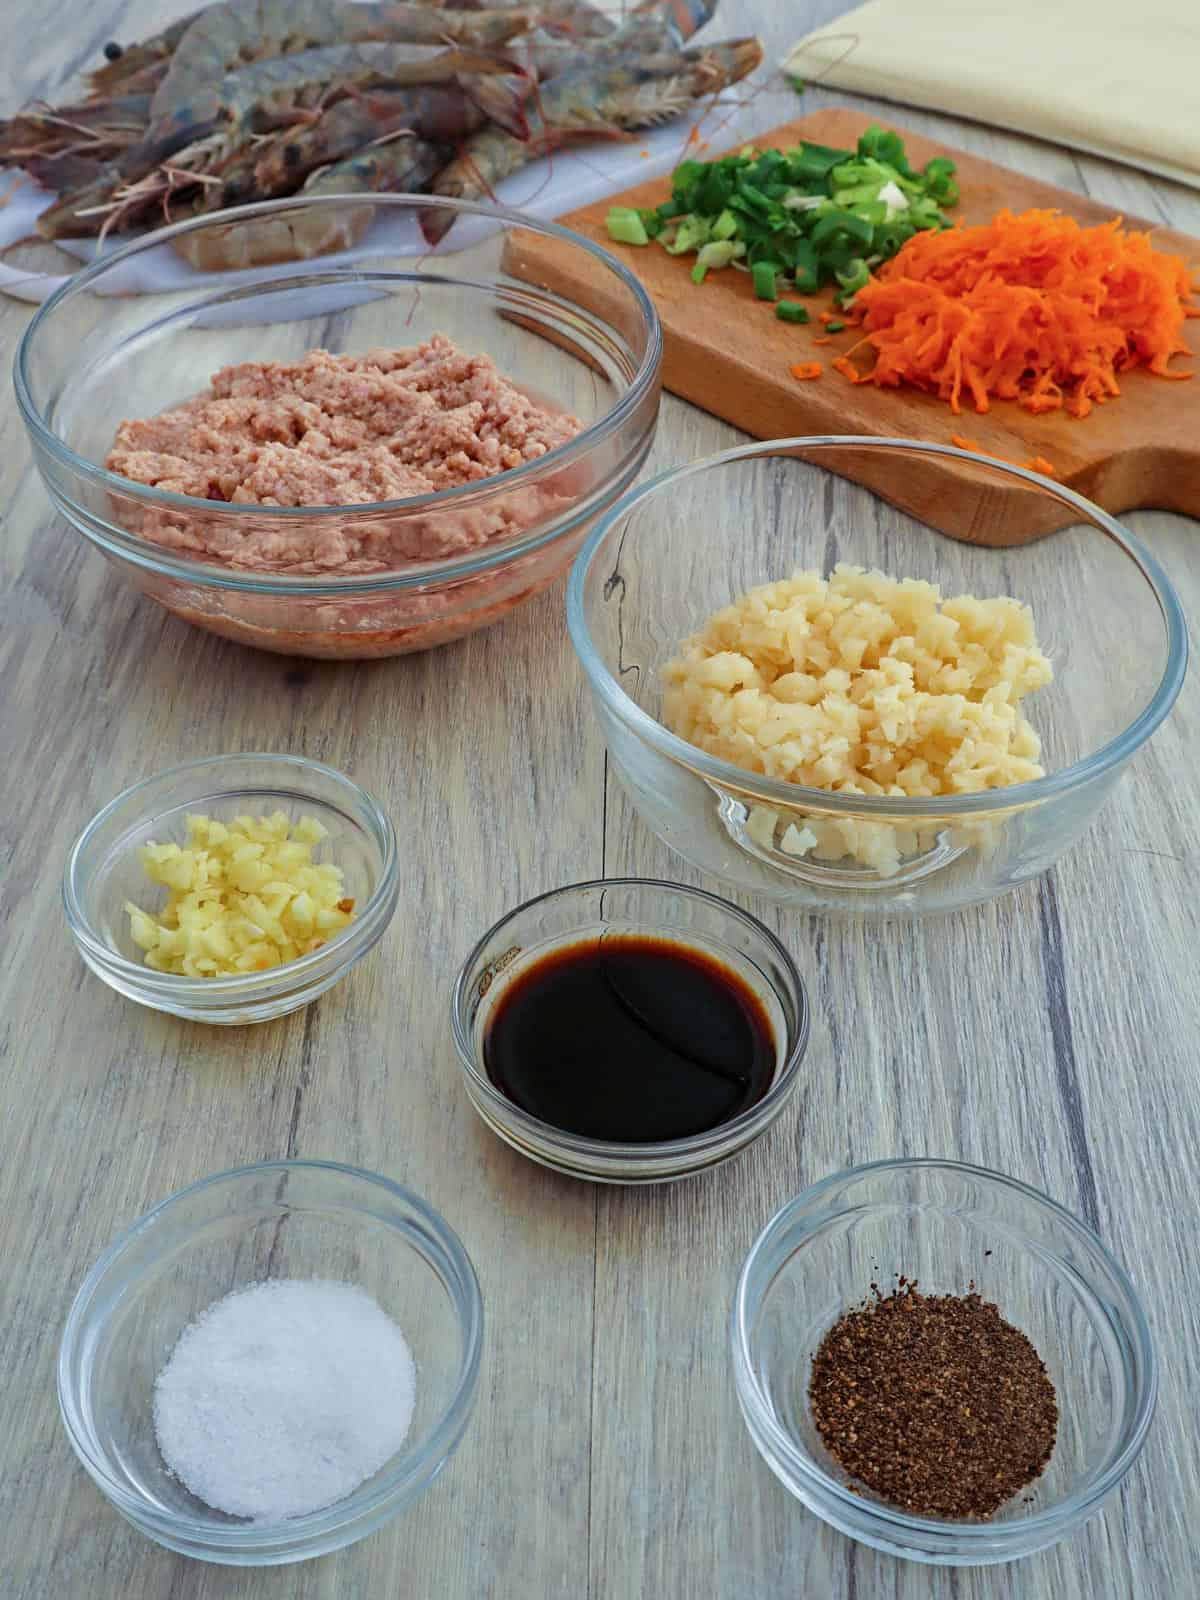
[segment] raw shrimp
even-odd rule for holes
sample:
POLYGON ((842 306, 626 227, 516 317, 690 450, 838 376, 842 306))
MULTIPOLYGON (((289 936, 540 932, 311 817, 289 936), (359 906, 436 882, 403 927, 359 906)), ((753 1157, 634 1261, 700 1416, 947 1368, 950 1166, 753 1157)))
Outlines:
POLYGON ((366 202, 360 205, 295 208, 276 216, 233 220, 184 233, 171 242, 176 252, 196 270, 216 272, 233 271, 287 261, 307 259, 324 254, 351 249, 361 241, 373 219, 375 207, 366 202))
MULTIPOLYGON (((161 215, 196 215, 296 190, 302 182, 346 170, 347 181, 425 183, 429 147, 459 147, 436 181, 439 192, 478 196, 532 158, 586 134, 612 137, 661 122, 752 69, 747 40, 698 52, 682 45, 714 15, 718 0, 633 0, 623 21, 587 0, 220 0, 128 49, 107 46, 108 62, 91 74, 92 99, 60 110, 33 107, 0 126, 0 159, 18 160, 59 197, 36 224, 45 238, 84 236, 124 230, 161 215), (346 167, 362 156, 357 175, 346 167)), ((280 250, 287 226, 273 221, 255 244, 223 230, 217 258, 280 250)), ((336 233, 327 218, 299 254, 336 233)), ((449 218, 430 219, 431 237, 445 231, 449 218)))
MULTIPOLYGON (((433 194, 477 200, 491 194, 496 183, 578 134, 618 134, 654 126, 683 112, 696 100, 742 79, 762 62, 763 48, 760 39, 752 38, 649 58, 635 64, 621 62, 565 75, 542 86, 536 108, 530 108, 531 138, 524 142, 489 126, 469 139, 455 160, 439 174, 432 187, 433 194)), ((422 228, 429 243, 436 244, 452 224, 453 214, 431 209, 422 215, 422 228)))
MULTIPOLYGON (((180 235, 172 244, 192 266, 204 271, 228 271, 343 251, 359 243, 372 222, 376 208, 368 203, 362 205, 297 207, 276 215, 238 220, 180 235)), ((312 173, 301 192, 309 195, 419 191, 446 161, 448 147, 403 136, 312 173)))
POLYGON ((203 122, 194 110, 187 112, 188 122, 169 133, 152 134, 130 149, 89 188, 67 195, 38 218, 37 231, 45 238, 84 236, 127 227, 157 198, 177 187, 190 173, 192 182, 202 181, 224 165, 249 132, 267 131, 295 120, 299 97, 307 92, 326 93, 332 84, 343 94, 355 85, 420 85, 451 81, 459 76, 503 72, 506 64, 495 57, 462 48, 440 50, 401 44, 365 43, 308 50, 256 63, 224 77, 212 93, 219 113, 203 122))
MULTIPOLYGON (((341 47, 367 41, 438 45, 452 43, 478 48, 500 45, 530 25, 530 14, 522 10, 458 13, 419 5, 349 3, 345 0, 225 0, 201 13, 179 42, 166 75, 155 95, 152 113, 155 123, 174 121, 197 105, 203 107, 212 87, 247 65, 324 47, 341 47)), ((210 113, 201 110, 194 120, 205 120, 210 113)))
MULTIPOLYGON (((212 176, 217 181, 202 184, 200 193, 188 207, 190 214, 202 214, 284 194, 287 190, 260 190, 256 178, 256 167, 258 159, 258 142, 253 140, 236 149, 212 176)), ((298 179, 287 187, 291 190, 298 186, 298 179)))
POLYGON ((525 69, 533 72, 543 82, 571 71, 599 67, 614 58, 637 58, 679 47, 712 17, 717 0, 646 0, 621 25, 601 38, 581 39, 566 32, 541 27, 517 39, 513 52, 525 69))
MULTIPOLYGON (((325 109, 315 123, 280 133, 255 158, 253 196, 259 199, 290 192, 318 167, 342 160, 383 137, 405 128, 424 139, 456 145, 479 128, 484 115, 460 89, 433 85, 400 91, 376 90, 343 99, 325 109)), ((224 198, 222 204, 238 203, 236 199, 224 198)))
POLYGON ((153 126, 150 134, 168 144, 185 128, 191 141, 206 136, 224 121, 255 127, 271 124, 271 109, 309 88, 333 85, 344 91, 356 86, 388 84, 397 87, 447 82, 464 73, 504 73, 508 65, 502 59, 463 47, 446 49, 401 43, 369 42, 315 48, 266 59, 227 74, 203 90, 199 103, 179 108, 170 121, 153 126))
MULTIPOLYGON (((431 188, 431 193, 439 196, 477 200, 486 198, 500 181, 523 168, 531 160, 553 148, 555 142, 544 133, 531 140, 520 140, 490 123, 470 138, 452 162, 441 170, 431 188)), ((434 246, 453 225, 454 214, 430 207, 421 213, 421 227, 427 242, 434 246)))
POLYGON ((141 137, 146 128, 149 112, 149 96, 135 95, 92 100, 58 108, 36 103, 6 122, 0 122, 0 159, 20 163, 30 156, 45 157, 88 149, 95 155, 94 146, 121 148, 141 137))
MULTIPOLYGON (((609 134, 655 126, 683 112, 690 101, 740 80, 760 64, 763 50, 759 39, 748 39, 686 50, 617 57, 603 56, 596 65, 563 74, 541 86, 528 109, 532 136, 561 141, 566 135, 609 134)), ((497 121, 493 108, 494 98, 512 93, 514 79, 499 77, 479 81, 473 92, 483 109, 497 121)))
POLYGON ((371 192, 419 192, 445 163, 449 148, 415 137, 397 137, 387 142, 361 151, 351 157, 313 173, 304 184, 301 193, 324 194, 371 192))
MULTIPOLYGON (((435 143, 409 134, 402 128, 365 147, 361 136, 355 139, 345 160, 328 155, 324 165, 315 164, 306 174, 288 175, 288 190, 295 191, 304 176, 303 192, 329 194, 422 188, 445 164, 452 150, 446 143, 435 143)), ((224 169, 220 183, 211 186, 188 208, 192 214, 201 214, 268 197, 255 178, 255 152, 251 146, 224 169)), ((354 104, 349 101, 340 103, 337 111, 354 104)))

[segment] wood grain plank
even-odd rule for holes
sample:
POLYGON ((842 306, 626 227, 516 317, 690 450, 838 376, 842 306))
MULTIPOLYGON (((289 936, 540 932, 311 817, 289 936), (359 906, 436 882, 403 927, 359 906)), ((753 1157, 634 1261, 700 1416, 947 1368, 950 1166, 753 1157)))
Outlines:
MULTIPOLYGON (((456 1600, 515 1596, 915 1600, 1181 1600, 1192 1577, 1200 1479, 1192 1399, 1200 1379, 1200 1324, 1189 1277, 1199 1219, 1192 1178, 1200 1112, 1195 1073, 1199 694, 1193 680, 1088 837, 1045 882, 980 911, 912 928, 865 928, 767 913, 795 951, 816 1006, 809 1079, 792 1112, 740 1160, 693 1183, 646 1193, 598 1192, 537 1171, 486 1135, 458 1092, 444 1002, 454 967, 478 931, 523 895, 599 872, 645 871, 694 882, 604 784, 604 755, 562 627, 560 590, 539 599, 499 628, 425 657, 357 666, 272 659, 199 634, 137 599, 46 507, 11 399, 0 405, 0 887, 6 958, 0 971, 0 1378, 0 1590, 5 1600, 370 1600, 393 1593, 456 1600), (740 1423, 725 1354, 727 1309, 743 1251, 772 1210, 806 1182, 851 1161, 900 1152, 950 1153, 1002 1167, 1086 1209, 1143 1287, 1163 1360, 1163 1401, 1141 1465, 1105 1515, 1059 1549, 1006 1570, 934 1571, 880 1557, 823 1528, 767 1473, 740 1423), (490 1328, 480 1409, 459 1457, 414 1513, 345 1553, 278 1573, 209 1568, 163 1553, 124 1525, 75 1464, 57 1418, 52 1384, 57 1336, 76 1283, 99 1248, 151 1202, 204 1171, 287 1150, 360 1161, 409 1181, 454 1221, 481 1272, 490 1328), (195 753, 260 747, 307 751, 352 772, 382 797, 401 828, 405 882, 396 922, 373 958, 305 1015, 230 1033, 180 1025, 119 1003, 75 959, 57 904, 62 858, 81 823, 128 781, 195 753)), ((1200 195, 1060 149, 908 109, 904 125, 1190 233, 1200 232, 1200 195)), ((138 37, 187 8, 148 0, 78 9, 61 0, 19 0, 8 9, 27 43, 0 62, 0 108, 64 80, 92 40, 138 37)), ((770 59, 837 12, 839 0, 779 8, 760 0, 723 0, 719 31, 764 33, 770 59)), ((735 430, 668 397, 651 469, 735 443, 735 430)), ((1193 523, 1147 514, 1132 520, 1167 565, 1190 612, 1200 611, 1193 523)), ((757 91, 750 125, 765 130, 794 116, 797 100, 776 78, 757 91)), ((30 309, 0 300, 0 347, 11 353, 30 309)), ((861 99, 856 106, 893 122, 896 110, 861 99)), ((833 100, 817 86, 802 109, 833 100)))

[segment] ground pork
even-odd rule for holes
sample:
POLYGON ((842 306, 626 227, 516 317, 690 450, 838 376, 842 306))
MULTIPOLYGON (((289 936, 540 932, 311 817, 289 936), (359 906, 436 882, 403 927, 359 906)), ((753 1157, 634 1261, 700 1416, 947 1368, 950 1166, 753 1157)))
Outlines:
MULTIPOLYGON (((355 506, 436 492, 476 482, 538 459, 581 431, 580 420, 534 402, 501 375, 487 355, 466 355, 440 334, 416 348, 338 355, 316 349, 295 363, 244 363, 218 371, 207 393, 155 417, 121 423, 106 464, 110 471, 141 484, 221 504, 288 507, 355 506)), ((417 515, 291 520, 170 512, 126 503, 122 519, 144 537, 167 547, 251 571, 359 573, 386 570, 408 561, 448 558, 530 527, 557 509, 569 484, 520 486, 491 505, 457 509, 453 504, 417 515)))

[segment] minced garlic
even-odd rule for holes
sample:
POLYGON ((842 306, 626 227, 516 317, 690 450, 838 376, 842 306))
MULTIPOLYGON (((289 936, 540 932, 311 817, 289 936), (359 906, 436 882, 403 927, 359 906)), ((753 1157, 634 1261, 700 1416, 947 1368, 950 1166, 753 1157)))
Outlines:
POLYGON ((155 916, 127 901, 132 938, 145 954, 146 964, 154 970, 197 978, 263 971, 290 962, 318 948, 352 921, 354 902, 345 896, 341 868, 312 862, 312 851, 328 834, 315 818, 302 818, 293 826, 282 810, 266 817, 239 816, 227 825, 203 815, 188 815, 186 845, 147 843, 138 854, 148 878, 170 890, 165 908, 155 916))
MULTIPOLYGON (((942 597, 937 585, 842 565, 827 579, 812 571, 756 588, 709 619, 665 667, 664 720, 674 732, 710 754, 764 776, 841 794, 913 798, 974 793, 1040 778, 1040 739, 1018 708, 1024 696, 1051 681, 1052 665, 1037 646, 1032 613, 1014 598, 942 597)), ((784 853, 834 860, 848 857, 892 876, 907 853, 927 846, 916 830, 883 820, 796 814, 790 827, 780 813, 765 807, 758 829, 774 835, 780 820, 785 822, 784 853)))

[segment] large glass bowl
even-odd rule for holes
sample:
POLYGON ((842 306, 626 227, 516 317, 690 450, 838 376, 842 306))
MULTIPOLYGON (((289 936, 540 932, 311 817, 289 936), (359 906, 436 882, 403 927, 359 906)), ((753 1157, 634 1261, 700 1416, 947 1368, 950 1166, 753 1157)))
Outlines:
POLYGON ((1129 1474, 1144 1444, 1156 1399, 1156 1365, 1149 1329, 1134 1286, 1092 1229, 1044 1195, 1010 1178, 956 1162, 899 1158, 839 1173, 812 1186, 782 1208, 755 1241, 740 1274, 732 1320, 732 1356, 738 1397, 749 1432, 768 1466, 792 1494, 837 1529, 879 1550, 932 1564, 978 1565, 1009 1561, 1055 1544, 1096 1513, 1129 1474), (954 1521, 909 1515, 847 1479, 823 1445, 812 1418, 808 1392, 812 1358, 828 1328, 867 1297, 870 1283, 895 1284, 894 1273, 916 1280, 925 1294, 962 1294, 972 1284, 1030 1339, 1046 1366, 1058 1397, 1059 1423, 1054 1452, 1041 1477, 987 1520, 954 1521))
POLYGON ((58 511, 145 593, 192 623, 241 642, 288 654, 348 658, 394 655, 438 645, 498 620, 561 576, 596 517, 632 483, 650 446, 659 406, 662 343, 657 314, 635 277, 605 251, 567 230, 505 209, 418 195, 279 200, 178 224, 105 256, 60 287, 34 317, 16 353, 15 390, 39 471, 58 511), (578 436, 524 466, 464 487, 385 503, 304 508, 212 502, 135 484, 103 468, 120 420, 148 417, 202 393, 219 368, 248 360, 295 361, 315 347, 339 353, 414 346, 439 332, 469 354, 486 354, 517 387, 584 424, 578 436), (382 552, 388 570, 340 572, 337 563, 344 548, 382 552), (240 270, 215 264, 331 244, 340 249, 240 270), (420 214, 452 212, 454 225, 436 248, 422 239, 420 214), (239 567, 211 559, 212 551, 239 552, 239 567), (296 570, 297 552, 313 568, 296 570))
POLYGON ((600 522, 577 559, 568 588, 568 624, 616 773, 644 821, 681 856, 725 883, 799 908, 899 914, 954 908, 985 900, 1043 871, 1083 832, 1136 752, 1169 712, 1185 678, 1187 637, 1180 605, 1167 576, 1147 549, 1104 511, 1042 476, 952 448, 901 440, 837 437, 770 441, 736 449, 666 473, 636 488, 600 522), (745 771, 678 738, 660 721, 664 666, 709 616, 752 587, 810 568, 828 575, 839 562, 939 584, 943 595, 1012 596, 1032 606, 1039 642, 1053 662, 1054 681, 1021 702, 1040 738, 1045 777, 1016 786, 926 799, 863 796, 812 789, 745 771))
POLYGON ((156 1542, 190 1557, 232 1565, 274 1565, 326 1554, 366 1536, 397 1515, 435 1480, 462 1439, 477 1394, 484 1312, 475 1271, 456 1233, 424 1200, 387 1178, 327 1161, 271 1161, 218 1174, 176 1193, 134 1224, 106 1250, 87 1275, 70 1309, 58 1358, 58 1391, 63 1420, 75 1453, 100 1489, 127 1519, 156 1542), (397 1453, 348 1497, 320 1511, 279 1521, 239 1519, 208 1508, 169 1472, 158 1450, 153 1423, 153 1384, 185 1328, 208 1306, 237 1289, 275 1278, 319 1278, 352 1283, 368 1292, 401 1328, 416 1363, 416 1408, 408 1435, 397 1453))

